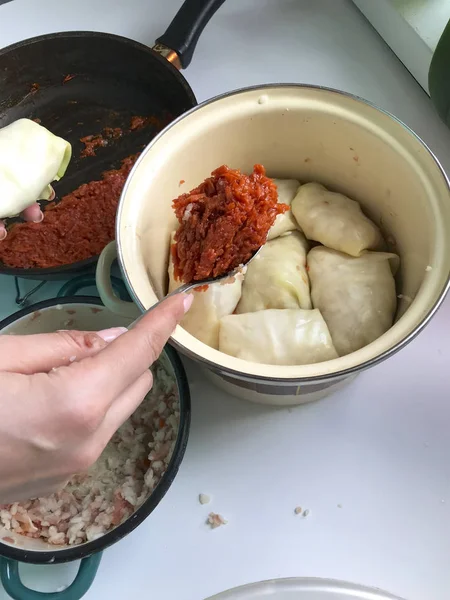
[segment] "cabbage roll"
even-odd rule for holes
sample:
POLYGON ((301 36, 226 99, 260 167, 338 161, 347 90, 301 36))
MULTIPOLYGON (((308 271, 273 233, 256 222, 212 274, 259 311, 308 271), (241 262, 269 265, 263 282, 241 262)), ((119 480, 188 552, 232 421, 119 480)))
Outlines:
POLYGON ((53 191, 49 184, 53 181, 58 180, 64 175, 71 158, 71 146, 69 142, 55 135, 34 121, 27 119, 20 119, 0 129, 0 193, 2 199, 0 205, 0 218, 16 216, 39 199, 48 199, 53 191))
MULTIPOLYGON (((219 282, 209 285, 205 291, 193 290, 194 300, 189 311, 179 324, 192 335, 204 343, 216 349, 219 345, 219 324, 222 317, 233 313, 241 297, 243 275, 239 274, 227 282, 219 282)), ((172 257, 170 252, 169 259, 169 292, 173 291, 182 285, 182 282, 174 278, 172 257)), ((172 245, 175 231, 171 236, 172 245)))
POLYGON ((376 225, 363 214, 359 203, 341 194, 329 191, 322 185, 317 183, 309 183, 300 187, 296 196, 292 202, 292 212, 300 227, 308 239, 316 241, 332 249, 346 253, 352 256, 359 256, 365 249, 382 249, 383 239, 380 231, 376 225))
POLYGON ((333 344, 328 328, 319 310, 285 309, 270 309, 251 313, 230 315, 221 319, 220 324, 219 350, 225 353, 238 358, 253 362, 276 365, 300 365, 317 363, 333 359, 338 356, 333 344))
POLYGON ((237 314, 269 309, 300 309, 312 309, 309 281, 306 269, 306 257, 309 246, 307 241, 301 232, 291 232, 266 243, 258 254, 248 265, 242 290, 242 296, 236 310, 237 314))
POLYGON ((380 252, 368 252, 356 258, 324 247, 314 247, 307 256, 313 306, 320 310, 328 326, 336 349, 340 356, 346 355, 363 347, 375 340, 383 334, 392 326, 397 304, 396 290, 394 276, 400 260, 396 254, 380 252))
MULTIPOLYGON (((273 239, 285 233, 299 229, 299 227, 292 213, 292 209, 282 214, 278 215, 268 234, 268 240, 273 239)), ((277 187, 278 193, 278 203, 285 204, 291 206, 292 201, 294 198, 300 185, 299 181, 291 179, 273 179, 277 187)))

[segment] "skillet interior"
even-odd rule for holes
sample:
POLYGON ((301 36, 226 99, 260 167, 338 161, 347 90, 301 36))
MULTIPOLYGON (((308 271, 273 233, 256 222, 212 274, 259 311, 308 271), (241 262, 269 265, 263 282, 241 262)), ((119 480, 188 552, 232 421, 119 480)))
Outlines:
MULTIPOLYGON (((0 51, 0 127, 20 118, 40 119, 41 124, 56 134, 71 142, 73 150, 72 160, 63 179, 54 185, 58 200, 84 183, 100 178, 103 171, 120 167, 121 161, 128 156, 141 151, 164 125, 196 104, 192 90, 179 72, 170 63, 146 46, 120 36, 91 32, 67 32, 42 36, 21 42, 0 51), (120 128, 125 132, 122 138, 108 141, 108 146, 96 148, 96 156, 83 158, 79 155, 85 146, 79 140, 84 136, 100 134, 105 127, 120 128), (141 129, 129 131, 132 116, 154 117, 153 123, 141 129)), ((95 268, 97 256, 70 265, 45 269, 13 269, 0 264, 0 273, 38 279, 65 279, 70 275, 95 268)))

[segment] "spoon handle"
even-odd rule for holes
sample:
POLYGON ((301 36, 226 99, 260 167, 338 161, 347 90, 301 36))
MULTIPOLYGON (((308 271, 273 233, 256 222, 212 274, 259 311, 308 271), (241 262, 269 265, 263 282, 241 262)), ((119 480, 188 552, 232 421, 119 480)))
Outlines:
POLYGON ((202 284, 194 283, 185 284, 179 287, 165 296, 162 300, 160 300, 153 305, 145 311, 135 320, 128 326, 128 330, 133 329, 141 320, 145 316, 152 311, 164 301, 169 298, 176 295, 181 293, 185 293, 196 287, 202 284))

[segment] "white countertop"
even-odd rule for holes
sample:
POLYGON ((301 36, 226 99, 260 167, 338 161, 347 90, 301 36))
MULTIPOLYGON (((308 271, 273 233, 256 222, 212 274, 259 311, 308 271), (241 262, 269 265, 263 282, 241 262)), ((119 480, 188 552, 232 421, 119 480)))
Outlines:
MULTIPOLYGON (((275 577, 298 576, 333 577, 383 588, 408 600, 448 600, 450 584, 450 460, 449 343, 450 298, 426 330, 404 350, 381 365, 361 375, 349 388, 322 402, 293 409, 273 410, 248 404, 223 395, 204 381, 195 366, 188 364, 193 400, 192 430, 186 456, 179 473, 163 502, 143 525, 105 553, 94 585, 85 597, 89 600, 112 600, 143 596, 160 600, 198 600, 236 585, 275 577), (210 509, 222 513, 229 523, 213 532, 203 524, 210 509), (200 491, 211 495, 214 501, 203 507, 197 502, 200 491), (296 517, 292 510, 299 505, 312 511, 307 518, 296 517)), ((366 97, 406 122, 430 145, 450 172, 450 135, 435 114, 427 96, 349 0, 228 0, 201 37, 193 63, 185 73, 199 100, 242 86, 267 82, 307 82, 339 88, 366 97)), ((129 0, 120 3, 107 0, 17 0, 0 7, 0 46, 44 32, 72 29, 93 29, 119 33, 149 44, 163 31, 180 4, 180 0, 129 0)), ((77 565, 23 568, 25 583, 50 592, 69 581, 77 565)), ((3 315, 13 310, 13 281, 0 277, 0 307, 3 315)), ((59 287, 53 284, 35 298, 40 300, 59 287)), ((6 600, 6 594, 0 590, 0 600, 6 600)))
POLYGON ((450 18, 450 0, 353 0, 354 2, 424 89, 428 92, 428 76, 432 57, 443 32, 450 18))

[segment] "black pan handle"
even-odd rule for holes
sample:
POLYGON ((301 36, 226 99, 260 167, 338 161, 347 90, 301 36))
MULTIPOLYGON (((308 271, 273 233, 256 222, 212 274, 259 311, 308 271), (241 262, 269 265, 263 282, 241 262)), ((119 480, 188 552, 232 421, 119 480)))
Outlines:
POLYGON ((182 68, 186 68, 190 63, 200 35, 211 18, 224 2, 226 0, 185 0, 180 9, 168 27, 165 33, 156 40, 156 44, 161 44, 174 51, 178 56, 182 68))

